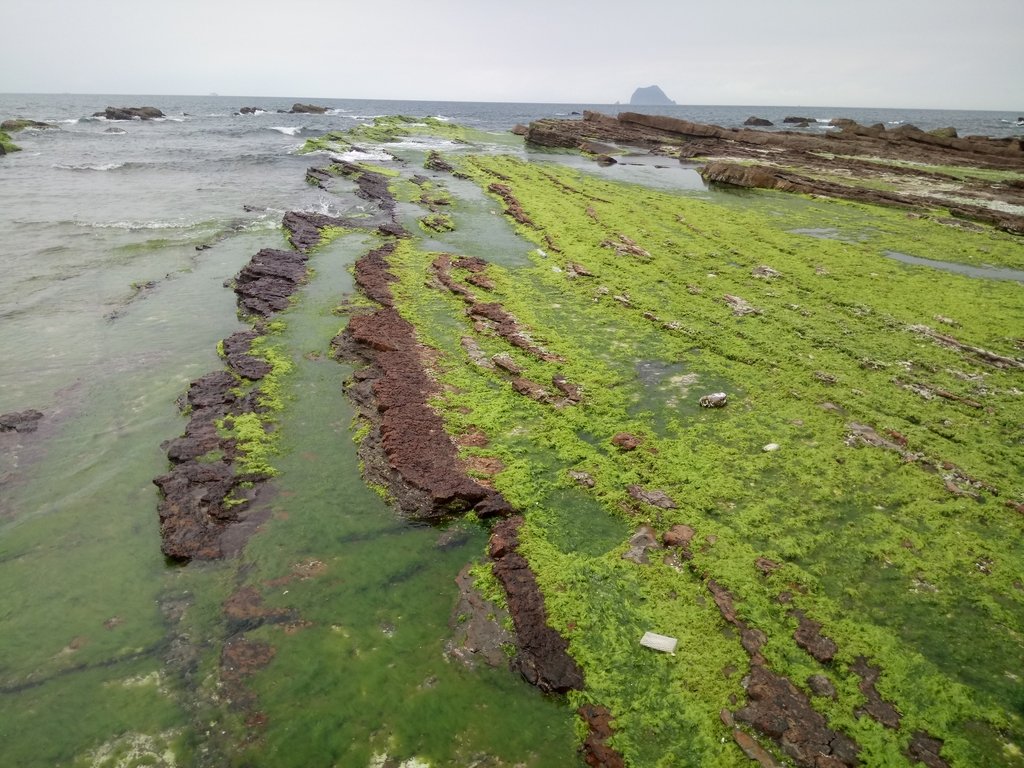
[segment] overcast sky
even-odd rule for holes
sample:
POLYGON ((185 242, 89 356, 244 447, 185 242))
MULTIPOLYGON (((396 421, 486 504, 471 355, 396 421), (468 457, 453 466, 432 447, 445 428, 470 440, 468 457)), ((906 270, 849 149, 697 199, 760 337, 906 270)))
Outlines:
POLYGON ((628 102, 635 87, 656 84, 680 104, 784 105, 1024 110, 1024 0, 722 0, 594 0, 570 2, 554 0, 386 0, 382 2, 334 0, 5 0, 0 36, 0 93, 208 94, 260 96, 592 103, 628 102))

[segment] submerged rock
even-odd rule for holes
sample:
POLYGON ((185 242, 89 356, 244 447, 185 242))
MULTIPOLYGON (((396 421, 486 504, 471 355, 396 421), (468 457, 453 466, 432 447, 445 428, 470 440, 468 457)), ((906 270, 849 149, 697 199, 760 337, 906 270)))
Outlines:
POLYGON ((19 412, 12 412, 0 415, 0 432, 7 432, 12 431, 20 433, 26 433, 35 432, 38 427, 38 423, 44 416, 44 414, 34 409, 31 409, 19 412))

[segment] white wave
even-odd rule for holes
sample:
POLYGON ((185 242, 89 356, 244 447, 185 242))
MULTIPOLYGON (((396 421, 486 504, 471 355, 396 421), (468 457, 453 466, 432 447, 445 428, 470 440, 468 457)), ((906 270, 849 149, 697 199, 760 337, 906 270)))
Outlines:
POLYGON ((76 165, 60 164, 56 164, 50 167, 54 169, 76 171, 106 171, 118 169, 123 167, 127 164, 124 162, 118 163, 94 164, 80 164, 76 165))
POLYGON ((383 149, 353 149, 340 154, 331 154, 331 161, 361 162, 386 162, 394 159, 392 155, 383 149))
POLYGON ((92 222, 75 220, 73 223, 77 226, 98 229, 120 229, 129 231, 148 230, 188 229, 196 226, 202 222, 188 221, 126 221, 104 222, 92 222))
POLYGON ((816 117, 815 122, 821 124, 828 124, 830 123, 832 118, 817 118, 816 117))
POLYGON ((440 115, 441 114, 433 116, 436 120, 443 122, 451 122, 451 118, 446 116, 440 115))
POLYGON ((63 119, 56 122, 64 124, 68 124, 73 125, 79 123, 80 118, 76 118, 72 119, 63 119))
POLYGON ((339 115, 344 114, 349 112, 351 110, 347 110, 340 108, 330 108, 324 113, 330 115, 339 115))
POLYGON ((302 129, 302 126, 270 126, 269 129, 290 136, 297 136, 302 129))
POLYGON ((887 121, 886 124, 889 125, 901 125, 905 123, 905 121, 903 120, 895 120, 891 121, 887 121))
POLYGON ((374 120, 378 118, 386 117, 387 115, 383 114, 373 115, 357 115, 353 114, 355 115, 350 115, 351 118, 357 120, 374 120))

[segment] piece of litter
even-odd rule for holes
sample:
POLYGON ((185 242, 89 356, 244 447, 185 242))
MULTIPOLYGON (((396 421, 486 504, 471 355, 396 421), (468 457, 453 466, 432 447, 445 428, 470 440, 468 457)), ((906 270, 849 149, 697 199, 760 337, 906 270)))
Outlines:
POLYGON ((666 636, 648 631, 643 636, 640 641, 641 646, 668 653, 674 653, 678 642, 677 638, 666 636))
POLYGON ((776 443, 769 443, 764 445, 762 449, 765 452, 772 452, 776 451, 780 449, 780 445, 776 443))

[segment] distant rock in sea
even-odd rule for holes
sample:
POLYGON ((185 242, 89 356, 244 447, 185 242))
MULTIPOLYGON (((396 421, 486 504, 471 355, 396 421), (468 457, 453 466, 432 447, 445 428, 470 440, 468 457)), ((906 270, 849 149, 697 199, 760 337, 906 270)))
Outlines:
POLYGON ((630 100, 630 105, 675 105, 676 101, 670 100, 657 84, 647 87, 638 87, 634 92, 630 100))
POLYGON ((131 120, 136 119, 147 120, 165 117, 162 111, 154 107, 145 106, 141 107, 114 107, 108 106, 105 111, 93 113, 93 117, 104 117, 108 120, 131 120))

